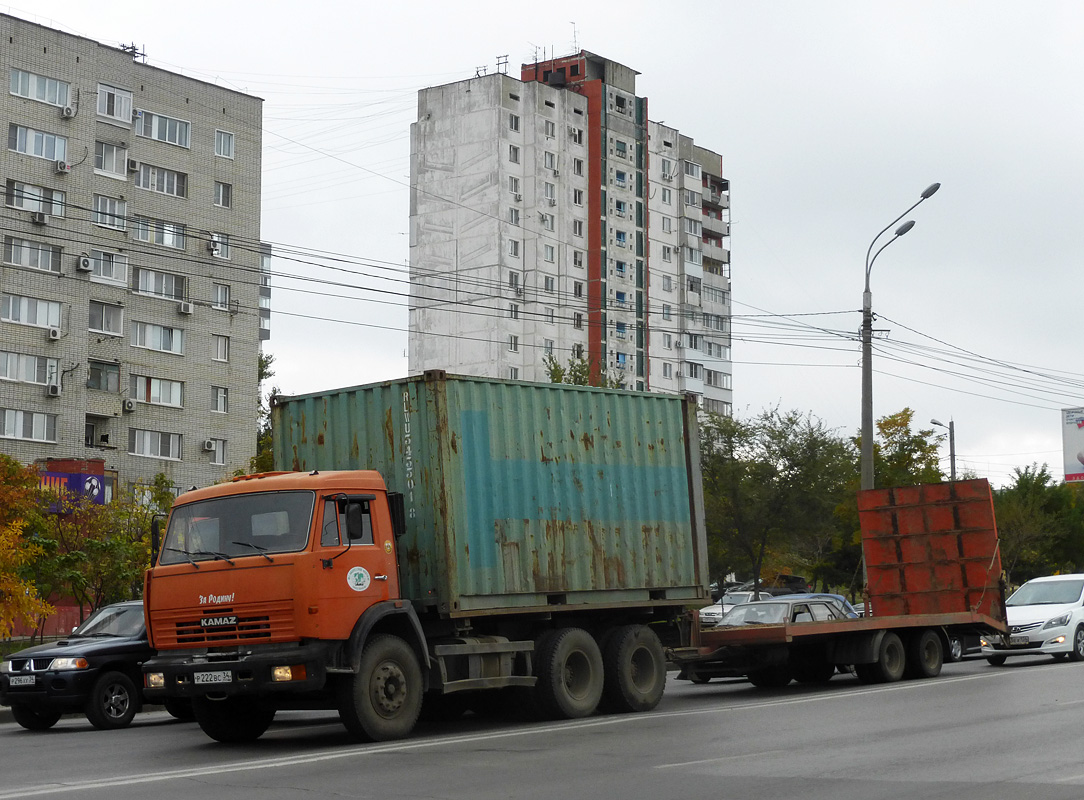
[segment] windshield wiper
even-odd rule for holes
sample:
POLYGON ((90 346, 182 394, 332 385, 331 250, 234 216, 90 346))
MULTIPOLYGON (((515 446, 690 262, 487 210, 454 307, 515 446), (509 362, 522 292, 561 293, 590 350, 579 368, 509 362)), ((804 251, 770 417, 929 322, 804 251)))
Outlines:
POLYGON ((229 558, 226 554, 214 551, 209 551, 199 550, 192 553, 195 555, 199 555, 212 556, 216 560, 223 560, 233 566, 235 562, 229 558))
POLYGON ((269 561, 273 563, 274 559, 267 555, 267 549, 258 545, 252 543, 241 541, 232 541, 229 543, 236 545, 249 547, 257 551, 258 553, 269 561))
POLYGON ((171 547, 165 547, 164 550, 179 553, 184 556, 187 561, 197 569, 200 569, 199 565, 190 555, 187 550, 171 547))

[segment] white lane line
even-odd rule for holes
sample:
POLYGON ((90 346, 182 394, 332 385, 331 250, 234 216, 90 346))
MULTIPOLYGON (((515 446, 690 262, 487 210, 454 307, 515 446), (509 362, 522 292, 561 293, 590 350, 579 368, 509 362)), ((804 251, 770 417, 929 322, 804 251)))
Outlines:
POLYGON ((753 753, 745 753, 700 760, 666 764, 655 765, 653 769, 662 769, 679 768, 704 764, 721 762, 735 759, 754 758, 782 753, 787 751, 780 749, 753 753))

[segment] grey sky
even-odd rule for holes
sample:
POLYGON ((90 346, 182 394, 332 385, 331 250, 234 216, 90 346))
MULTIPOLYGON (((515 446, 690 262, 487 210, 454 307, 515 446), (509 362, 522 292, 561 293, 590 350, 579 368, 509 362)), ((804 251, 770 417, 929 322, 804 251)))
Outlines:
POLYGON ((405 376, 409 137, 417 89, 469 77, 507 53, 511 75, 536 52, 564 54, 579 46, 639 70, 638 94, 648 96, 650 115, 724 155, 724 173, 731 179, 735 408, 743 415, 774 405, 812 412, 849 435, 860 424, 858 350, 863 261, 872 237, 937 181, 942 190, 915 212, 916 228, 883 252, 872 271, 873 308, 889 337, 876 343, 874 405, 877 418, 912 406, 918 422, 956 420, 958 465, 1003 484, 1015 466, 1047 462, 1056 478, 1062 478, 1060 408, 1084 405, 1084 385, 1076 343, 1082 325, 1078 223, 1084 216, 1084 92, 1084 5, 1070 2, 695 2, 590 4, 570 10, 489 2, 369 4, 327 2, 247 4, 198 1, 158 11, 144 2, 47 0, 34 10, 10 6, 7 12, 103 41, 144 46, 150 63, 265 97, 263 236, 282 254, 325 264, 313 251, 347 255, 337 272, 279 257, 273 270, 365 287, 369 292, 276 277, 271 346, 282 391, 296 393, 405 376), (964 367, 962 350, 1024 369, 984 362, 964 367))

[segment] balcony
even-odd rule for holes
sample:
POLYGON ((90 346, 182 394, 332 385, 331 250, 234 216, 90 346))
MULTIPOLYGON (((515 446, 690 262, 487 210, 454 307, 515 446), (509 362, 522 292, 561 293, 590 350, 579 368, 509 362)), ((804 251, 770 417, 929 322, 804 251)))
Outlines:
POLYGON ((704 231, 708 231, 719 236, 728 237, 730 234, 729 227, 729 223, 724 220, 705 214, 700 219, 704 231))
POLYGON ((730 254, 729 250, 721 246, 712 244, 704 240, 701 245, 701 250, 705 259, 709 259, 726 264, 730 264, 730 254))

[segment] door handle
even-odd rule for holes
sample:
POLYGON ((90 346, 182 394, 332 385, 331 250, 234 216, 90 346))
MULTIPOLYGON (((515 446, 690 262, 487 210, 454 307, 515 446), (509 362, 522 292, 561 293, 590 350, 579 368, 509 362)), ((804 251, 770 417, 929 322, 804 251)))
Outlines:
POLYGON ((382 575, 375 575, 374 574, 373 579, 379 581, 385 581, 389 580, 387 575, 380 574, 382 575))

